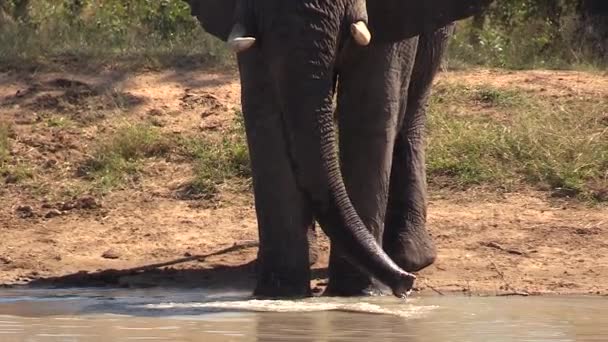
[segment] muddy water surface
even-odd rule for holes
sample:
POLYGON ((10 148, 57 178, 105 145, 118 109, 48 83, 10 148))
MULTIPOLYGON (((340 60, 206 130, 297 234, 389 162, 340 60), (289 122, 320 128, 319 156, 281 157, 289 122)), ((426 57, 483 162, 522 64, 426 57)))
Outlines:
POLYGON ((265 301, 249 300, 244 293, 225 293, 219 294, 195 292, 147 291, 92 291, 82 290, 24 291, 0 290, 0 342, 36 342, 59 341, 79 342, 116 341, 385 341, 480 341, 608 341, 608 299, 599 297, 531 297, 523 298, 435 297, 413 298, 404 302, 393 298, 370 298, 348 299, 321 298, 293 301, 265 301))

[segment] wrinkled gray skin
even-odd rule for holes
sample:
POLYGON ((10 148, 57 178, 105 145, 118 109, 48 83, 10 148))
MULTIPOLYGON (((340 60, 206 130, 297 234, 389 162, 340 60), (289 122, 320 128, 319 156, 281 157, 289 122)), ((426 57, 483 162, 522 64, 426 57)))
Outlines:
MULTIPOLYGON (((367 1, 372 44, 366 47, 356 46, 349 33, 349 24, 362 15, 357 8, 358 0, 247 0, 255 15, 259 44, 238 56, 242 88, 242 103, 251 158, 260 242, 256 295, 273 297, 310 295, 309 242, 308 236, 315 218, 331 240, 330 282, 326 293, 333 295, 359 295, 371 288, 373 278, 390 287, 395 295, 401 296, 413 286, 413 278, 407 272, 417 271, 433 263, 436 257, 436 249, 425 227, 426 213, 426 185, 424 159, 425 110, 433 78, 436 73, 451 30, 451 22, 471 15, 492 0, 381 0, 367 1), (339 120, 339 156, 335 153, 334 110, 339 120), (337 108, 332 100, 337 92, 337 108)), ((192 10, 207 31, 225 41, 232 26, 235 0, 189 0, 192 10)))

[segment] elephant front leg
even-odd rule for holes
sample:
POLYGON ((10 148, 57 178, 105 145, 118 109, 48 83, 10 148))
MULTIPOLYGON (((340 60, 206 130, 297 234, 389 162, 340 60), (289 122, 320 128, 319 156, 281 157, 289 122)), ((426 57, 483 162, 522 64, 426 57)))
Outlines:
POLYGON ((426 118, 426 109, 433 79, 438 71, 452 29, 451 25, 432 32, 426 33, 420 36, 416 60, 408 93, 407 104, 402 125, 395 144, 391 176, 390 193, 383 240, 383 246, 385 250, 397 264, 405 270, 411 272, 420 270, 430 265, 435 261, 437 253, 436 248, 429 233, 426 228, 427 202, 427 193, 424 138, 426 118))
POLYGON ((395 146, 392 170, 389 201, 383 240, 383 246, 388 255, 401 267, 408 272, 418 271, 432 264, 436 258, 436 248, 425 226, 427 210, 427 197, 425 163, 425 149, 423 137, 424 126, 422 114, 418 113, 416 122, 406 122, 406 128, 399 134, 395 146))
POLYGON ((276 105, 268 75, 263 69, 259 49, 254 48, 239 55, 242 89, 242 99, 246 130, 252 165, 255 202, 259 231, 259 239, 260 243, 257 264, 257 284, 253 295, 264 297, 301 297, 310 295, 310 278, 308 233, 313 223, 312 213, 302 193, 298 190, 288 156, 287 143, 284 135, 280 113, 276 105))

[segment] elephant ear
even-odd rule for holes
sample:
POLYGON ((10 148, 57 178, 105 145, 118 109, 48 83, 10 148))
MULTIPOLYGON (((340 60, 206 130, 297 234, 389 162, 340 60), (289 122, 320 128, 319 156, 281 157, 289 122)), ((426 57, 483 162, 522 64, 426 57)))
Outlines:
POLYGON ((447 6, 443 13, 439 13, 436 17, 437 24, 443 26, 451 22, 458 20, 464 19, 472 16, 485 10, 494 0, 462 0, 456 1, 452 0, 454 1, 449 2, 449 6, 447 6))
POLYGON ((233 25, 233 20, 235 12, 236 2, 238 0, 185 0, 189 3, 191 10, 191 14, 195 16, 205 30, 212 35, 225 41, 227 40, 233 25))
POLYGON ((367 1, 367 6, 369 18, 369 23, 374 41, 395 41, 419 35, 425 23, 422 1, 398 0, 374 0, 372 1, 367 1))
POLYGON ((476 14, 491 4, 494 0, 427 0, 423 1, 417 0, 375 0, 367 2, 370 24, 374 39, 382 41, 395 41, 411 37, 443 27, 455 21, 467 18, 476 14))

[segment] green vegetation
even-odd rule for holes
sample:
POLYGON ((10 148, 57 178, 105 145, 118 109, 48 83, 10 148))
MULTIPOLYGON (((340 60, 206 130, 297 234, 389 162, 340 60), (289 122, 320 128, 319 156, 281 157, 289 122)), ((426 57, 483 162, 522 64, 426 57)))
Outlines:
POLYGON ((26 180, 31 179, 35 177, 35 169, 29 165, 24 163, 19 163, 16 165, 10 165, 3 167, 0 166, 0 174, 3 174, 5 177, 5 183, 20 183, 26 180))
MULTIPOLYGON (((85 66, 91 68, 102 65, 137 67, 189 66, 204 63, 232 63, 233 59, 224 44, 204 33, 191 15, 184 0, 5 0, 0 2, 0 64, 5 68, 29 68, 43 66, 85 66)), ((482 65, 519 69, 534 67, 550 68, 605 67, 607 63, 608 29, 605 23, 602 0, 501 0, 494 3, 488 10, 472 19, 460 22, 450 49, 450 66, 482 65)))
POLYGON ((10 128, 8 124, 4 122, 0 121, 0 172, 4 167, 4 165, 8 160, 10 154, 9 137, 9 132, 10 128))
POLYGON ((605 0, 497 0, 484 12, 468 20, 459 22, 455 36, 451 43, 449 65, 456 68, 465 67, 469 65, 481 65, 517 69, 540 68, 557 68, 561 69, 580 68, 605 68, 608 64, 608 30, 605 0))
POLYGON ((194 176, 187 190, 189 196, 209 198, 218 193, 220 185, 239 178, 248 179, 251 174, 248 151, 241 123, 238 121, 230 130, 218 134, 214 133, 193 137, 172 138, 162 132, 156 127, 146 124, 131 125, 125 124, 108 137, 103 138, 98 142, 93 154, 80 168, 80 174, 91 181, 94 189, 106 192, 129 181, 136 180, 145 169, 145 162, 151 158, 166 157, 171 151, 176 156, 183 156, 186 162, 192 165, 194 176))
POLYGON ((68 128, 74 125, 74 122, 70 119, 63 116, 50 116, 46 121, 46 123, 48 127, 57 128, 61 129, 68 128))
MULTIPOLYGON (((443 82, 436 87, 429 109, 429 180, 432 185, 460 188, 474 186, 511 189, 527 185, 589 200, 608 201, 608 99, 599 97, 559 96, 486 86, 470 87, 443 82)), ((190 15, 188 6, 181 0, 0 0, 0 70, 37 70, 41 67, 87 68, 98 71, 101 67, 124 68, 188 66, 203 63, 232 64, 232 57, 223 44, 205 33, 190 15)), ((596 23, 590 3, 599 0, 506 0, 495 2, 486 12, 458 24, 456 35, 451 43, 448 64, 454 68, 479 65, 506 68, 606 68, 608 28, 596 23)), ((210 197, 219 192, 222 184, 251 177, 244 128, 239 116, 235 125, 227 130, 176 139, 152 124, 125 124, 109 135, 102 134, 94 145, 91 155, 79 170, 84 179, 92 182, 84 186, 106 191, 138 179, 144 172, 147 160, 167 156, 172 151, 192 165, 194 175, 188 191, 202 197, 210 197)), ((127 113, 138 99, 122 93, 113 93, 99 97, 84 89, 73 104, 58 98, 61 107, 43 122, 48 129, 81 128, 107 117, 105 113, 114 110, 127 113)), ((0 122, 0 173, 14 181, 32 177, 35 170, 11 159, 9 148, 9 125, 0 122)))
POLYGON ((4 178, 0 180, 0 182, 11 183, 18 183, 24 180, 29 179, 34 177, 34 172, 33 168, 26 164, 21 162, 15 163, 10 162, 10 143, 9 139, 10 131, 10 125, 0 121, 0 176, 4 178))
POLYGON ((125 125, 116 130, 111 136, 104 139, 97 144, 91 157, 80 169, 80 174, 92 180, 100 190, 106 191, 138 175, 143 169, 143 162, 145 158, 165 156, 171 149, 171 143, 160 131, 153 127, 143 124, 137 125, 125 125))
POLYGON ((431 184, 446 186, 462 186, 481 185, 511 188, 526 183, 566 195, 576 195, 582 199, 597 200, 608 200, 605 196, 608 189, 608 126, 605 111, 608 106, 607 99, 560 97, 540 97, 521 91, 505 90, 488 87, 470 88, 448 83, 438 84, 430 106, 428 166, 431 184))
POLYGON ((191 16, 187 4, 180 0, 151 1, 147 0, 104 0, 100 1, 86 0, 39 0, 35 1, 11 0, 0 2, 0 64, 2 68, 19 69, 44 66, 96 67, 102 65, 138 67, 156 67, 210 63, 230 63, 231 59, 222 43, 203 32, 199 26, 191 16), (18 9, 20 3, 25 3, 24 8, 18 9))
POLYGON ((202 136, 195 138, 184 139, 180 144, 184 153, 192 160, 194 172, 194 178, 188 190, 191 194, 206 197, 212 196, 218 192, 218 186, 236 178, 249 178, 251 174, 248 151, 243 127, 241 119, 242 115, 237 112, 237 119, 234 126, 227 132, 223 132, 220 136, 202 136))

